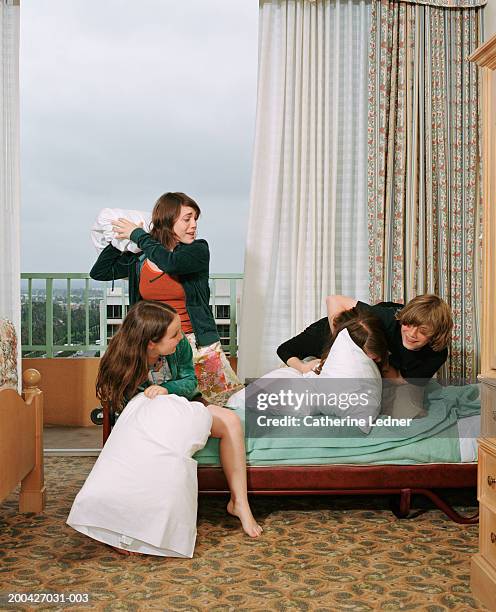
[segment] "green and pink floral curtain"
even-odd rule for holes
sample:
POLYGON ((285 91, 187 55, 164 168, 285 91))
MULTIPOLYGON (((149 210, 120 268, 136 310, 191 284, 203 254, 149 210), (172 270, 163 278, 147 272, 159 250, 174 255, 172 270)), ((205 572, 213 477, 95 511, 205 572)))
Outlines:
POLYGON ((442 375, 450 380, 474 380, 478 372, 478 341, 481 265, 481 168, 480 97, 477 67, 468 61, 468 57, 481 43, 481 14, 483 2, 475 0, 439 0, 402 2, 391 0, 373 1, 369 61, 368 187, 369 261, 370 298, 372 302, 387 300, 404 302, 421 293, 437 293, 452 306, 455 323, 450 357, 442 375))

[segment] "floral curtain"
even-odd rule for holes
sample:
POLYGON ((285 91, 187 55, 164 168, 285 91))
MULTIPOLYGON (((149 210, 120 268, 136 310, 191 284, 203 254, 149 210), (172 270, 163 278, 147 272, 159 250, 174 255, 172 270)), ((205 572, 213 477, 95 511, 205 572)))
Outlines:
MULTIPOLYGON (((416 4, 427 5, 435 7, 452 8, 470 8, 481 7, 487 4, 488 0, 391 0, 394 2, 402 2, 412 4, 416 4)), ((307 0, 311 3, 316 3, 320 0, 307 0)))
MULTIPOLYGON (((478 343, 481 255, 481 227, 479 85, 477 67, 466 59, 481 43, 481 8, 440 8, 417 3, 380 0, 373 3, 369 61, 368 190, 370 301, 390 300, 404 302, 421 293, 437 293, 451 305, 455 323, 450 357, 442 375, 452 381, 473 380, 478 372, 478 343)), ((465 5, 471 3, 461 1, 449 4, 465 5)))
POLYGON ((434 7, 451 8, 473 8, 485 6, 488 0, 394 0, 397 2, 405 2, 411 4, 417 4, 430 6, 434 7))

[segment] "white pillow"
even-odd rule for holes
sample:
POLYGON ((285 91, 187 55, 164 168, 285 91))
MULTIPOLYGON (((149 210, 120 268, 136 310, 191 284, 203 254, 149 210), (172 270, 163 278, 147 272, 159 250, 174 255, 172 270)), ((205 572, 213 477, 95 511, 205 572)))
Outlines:
POLYGON ((365 424, 358 427, 365 433, 369 433, 371 429, 370 422, 373 422, 380 412, 381 405, 382 383, 381 375, 377 366, 351 338, 348 332, 345 328, 338 335, 324 364, 320 376, 313 372, 303 373, 303 378, 314 379, 314 388, 326 393, 341 392, 366 396, 367 404, 362 400, 355 405, 350 405, 345 409, 328 404, 324 407, 319 407, 320 414, 339 416, 343 418, 347 417, 365 420, 365 424), (316 385, 318 378, 323 379, 350 379, 333 385, 323 383, 316 385))
MULTIPOLYGON (((358 427, 365 433, 369 433, 373 422, 379 414, 381 407, 382 381, 381 374, 375 362, 366 355, 361 348, 356 345, 346 329, 338 335, 324 364, 320 376, 313 371, 303 374, 289 366, 276 369, 266 374, 260 378, 279 379, 307 379, 309 392, 340 393, 354 394, 358 396, 363 393, 367 399, 367 404, 361 403, 350 405, 344 410, 337 405, 327 405, 312 409, 306 414, 320 414, 345 418, 362 419, 366 422, 358 427), (336 384, 325 383, 325 379, 336 379, 336 384)), ((230 397, 226 405, 234 409, 239 409, 245 407, 245 389, 242 389, 230 397)))
POLYGON ((298 379, 302 377, 302 373, 294 368, 286 366, 282 366, 262 376, 261 378, 278 379, 284 378, 293 379, 298 379))
POLYGON ((102 250, 110 243, 116 248, 124 252, 126 250, 135 253, 141 252, 135 243, 127 239, 120 240, 116 238, 111 223, 119 218, 125 218, 137 224, 143 223, 143 230, 149 231, 151 224, 151 213, 142 211, 121 209, 119 208, 104 208, 99 212, 91 230, 91 236, 93 244, 98 251, 102 250))
MULTIPOLYGON (((261 378, 278 379, 284 378, 297 379, 301 379, 302 375, 299 371, 293 368, 284 366, 286 367, 278 368, 262 376, 261 378)), ((242 389, 230 396, 225 406, 232 409, 243 409, 245 406, 245 388, 242 389)))
POLYGON ((245 405, 245 388, 243 388, 238 391, 229 397, 225 405, 227 407, 235 410, 244 409, 245 405))

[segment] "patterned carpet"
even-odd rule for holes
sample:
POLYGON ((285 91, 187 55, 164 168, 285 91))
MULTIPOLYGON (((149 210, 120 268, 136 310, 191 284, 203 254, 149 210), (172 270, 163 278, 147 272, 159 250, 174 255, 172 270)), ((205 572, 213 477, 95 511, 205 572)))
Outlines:
MULTIPOLYGON (((33 610, 93 609, 106 610, 268 611, 302 610, 356 612, 425 610, 429 612, 480 610, 471 594, 469 582, 470 558, 477 550, 477 526, 463 526, 450 522, 440 511, 431 509, 412 520, 399 520, 390 512, 386 498, 328 498, 324 497, 254 498, 253 511, 265 529, 259 541, 244 537, 235 519, 224 513, 226 498, 200 498, 198 538, 194 559, 190 560, 139 556, 125 557, 67 527, 65 523, 72 501, 94 462, 92 457, 67 458, 51 457, 46 460, 47 508, 43 515, 21 515, 17 513, 17 496, 12 494, 0 508, 0 609, 33 610), (7 592, 26 593, 89 594, 89 606, 61 604, 6 604, 7 592)), ((474 511, 475 500, 471 494, 457 495, 457 500, 467 512, 474 511)))

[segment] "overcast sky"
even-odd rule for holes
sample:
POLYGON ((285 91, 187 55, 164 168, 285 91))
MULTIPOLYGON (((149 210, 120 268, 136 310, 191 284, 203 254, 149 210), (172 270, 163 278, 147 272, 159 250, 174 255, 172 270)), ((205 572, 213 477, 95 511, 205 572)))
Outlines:
POLYGON ((22 272, 87 272, 97 256, 89 236, 91 224, 100 208, 113 207, 150 210, 158 196, 167 191, 183 191, 197 200, 203 212, 198 233, 211 243, 211 272, 242 272, 248 209, 256 95, 258 3, 254 0, 142 0, 133 3, 120 0, 22 0, 20 53, 22 216, 22 272))

